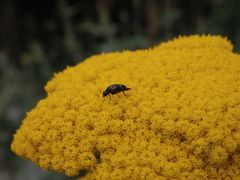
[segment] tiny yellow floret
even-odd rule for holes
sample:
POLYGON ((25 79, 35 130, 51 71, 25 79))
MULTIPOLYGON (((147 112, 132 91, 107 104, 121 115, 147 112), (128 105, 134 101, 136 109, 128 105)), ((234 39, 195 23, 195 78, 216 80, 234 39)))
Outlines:
POLYGON ((17 155, 30 160, 37 164, 42 168, 62 172, 69 176, 77 175, 81 169, 86 171, 85 179, 113 180, 137 179, 240 179, 240 56, 233 52, 233 46, 228 40, 220 36, 194 36, 180 37, 150 49, 133 51, 127 51, 97 55, 91 57, 74 67, 69 67, 62 72, 56 74, 52 80, 48 82, 45 88, 47 95, 26 117, 14 136, 11 148, 17 155), (105 90, 110 84, 124 84, 132 90, 125 92, 126 96, 121 93, 114 95, 111 99, 103 98, 99 89, 105 90))

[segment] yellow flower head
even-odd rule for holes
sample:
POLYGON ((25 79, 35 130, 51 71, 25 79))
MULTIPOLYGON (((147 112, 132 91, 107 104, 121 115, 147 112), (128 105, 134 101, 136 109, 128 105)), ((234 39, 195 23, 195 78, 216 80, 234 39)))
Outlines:
POLYGON ((181 37, 162 44, 152 49, 112 53, 93 56, 76 66, 70 67, 54 76, 46 85, 47 97, 39 102, 33 110, 29 112, 14 137, 11 148, 17 155, 31 160, 43 168, 63 172, 69 176, 77 175, 80 170, 86 170, 86 179, 163 179, 167 178, 210 179, 224 177, 240 178, 240 56, 232 52, 232 45, 225 39, 219 36, 190 36, 188 37, 181 37), (111 84, 123 84, 132 89, 125 92, 126 96, 121 93, 112 96, 111 100, 103 97, 99 89, 104 90, 111 84))

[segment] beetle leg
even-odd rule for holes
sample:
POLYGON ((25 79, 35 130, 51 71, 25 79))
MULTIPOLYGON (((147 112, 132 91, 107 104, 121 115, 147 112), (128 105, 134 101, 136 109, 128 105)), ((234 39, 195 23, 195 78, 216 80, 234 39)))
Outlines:
POLYGON ((123 92, 125 91, 122 91, 125 96, 127 95, 123 92))
POLYGON ((111 95, 109 94, 108 96, 110 97, 109 102, 110 104, 111 99, 111 95))

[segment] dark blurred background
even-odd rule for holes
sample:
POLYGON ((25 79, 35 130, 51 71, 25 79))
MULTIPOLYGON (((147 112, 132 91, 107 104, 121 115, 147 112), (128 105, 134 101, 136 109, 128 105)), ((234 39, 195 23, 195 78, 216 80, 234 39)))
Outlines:
POLYGON ((42 179, 70 179, 61 174, 46 171, 39 168, 31 162, 19 158, 10 152, 9 148, 14 132, 19 126, 27 111, 34 107, 38 101, 45 96, 44 86, 54 73, 62 70, 67 66, 75 65, 93 54, 110 51, 116 51, 126 49, 136 49, 149 47, 179 35, 195 34, 197 33, 218 34, 226 36, 231 40, 235 47, 235 51, 240 51, 240 1, 236 0, 203 0, 199 1, 191 0, 54 0, 48 1, 44 0, 40 1, 26 0, 0 0, 0 113, 0 180, 23 179, 29 180, 42 179))

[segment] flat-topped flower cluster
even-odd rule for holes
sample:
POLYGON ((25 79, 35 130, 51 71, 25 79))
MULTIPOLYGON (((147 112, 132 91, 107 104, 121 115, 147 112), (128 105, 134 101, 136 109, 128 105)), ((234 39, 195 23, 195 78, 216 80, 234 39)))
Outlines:
POLYGON ((185 178, 189 179, 240 178, 240 56, 232 52, 232 44, 220 36, 196 36, 180 37, 150 49, 134 51, 126 51, 93 56, 74 67, 70 67, 54 76, 46 85, 47 96, 27 115, 14 137, 11 148, 16 154, 24 158, 29 159, 43 168, 63 172, 69 176, 77 175, 80 170, 86 170, 86 179, 146 179, 185 178), (132 89, 126 92, 126 97, 122 94, 113 96, 110 100, 103 97, 99 90, 116 83, 123 84, 132 89))

